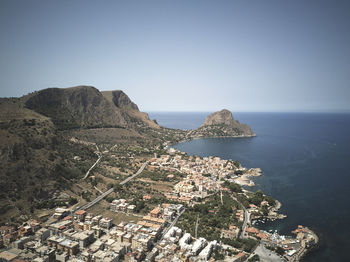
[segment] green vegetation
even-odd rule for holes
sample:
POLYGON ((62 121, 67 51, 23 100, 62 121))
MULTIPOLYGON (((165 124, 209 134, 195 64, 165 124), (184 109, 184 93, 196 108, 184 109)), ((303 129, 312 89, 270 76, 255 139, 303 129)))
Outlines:
POLYGON ((167 171, 163 170, 158 170, 152 171, 144 170, 142 173, 142 177, 144 178, 148 178, 154 181, 171 182, 175 182, 179 181, 187 175, 176 171, 172 172, 167 171), (171 174, 175 176, 173 178, 169 178, 168 175, 171 174))
POLYGON ((177 225, 185 231, 189 232, 194 235, 196 221, 198 216, 199 219, 198 236, 200 236, 210 240, 220 239, 221 229, 227 229, 231 225, 240 225, 234 215, 234 211, 238 208, 239 204, 234 200, 227 193, 223 193, 223 204, 221 204, 220 196, 212 196, 206 200, 206 202, 201 204, 197 204, 193 207, 189 207, 186 211, 180 218, 177 225))
POLYGON ((258 241, 254 239, 249 238, 243 239, 238 239, 240 238, 234 239, 224 238, 222 239, 223 243, 234 247, 240 249, 242 249, 247 252, 251 252, 258 243, 258 241))
POLYGON ((130 203, 136 206, 134 211, 137 213, 139 213, 146 207, 145 202, 141 199, 135 199, 130 203))
POLYGON ((268 202, 270 206, 274 206, 276 202, 271 196, 265 196, 264 194, 261 190, 257 190, 259 191, 254 192, 250 198, 249 199, 250 202, 257 206, 259 206, 261 202, 265 200, 266 201, 268 202))
POLYGON ((233 163, 236 168, 239 168, 241 165, 239 161, 238 160, 234 160, 233 163))
POLYGON ((58 207, 66 206, 70 206, 75 204, 78 202, 76 198, 71 197, 68 201, 58 200, 56 200, 52 199, 35 202, 33 205, 34 208, 39 209, 44 209, 42 208, 50 209, 58 207))
POLYGON ((212 257, 213 257, 215 261, 219 260, 223 260, 225 257, 223 253, 222 252, 221 248, 219 247, 217 248, 213 251, 212 257))
POLYGON ((229 188, 231 192, 240 193, 242 192, 242 188, 239 184, 231 182, 231 183, 227 181, 226 180, 223 184, 223 186, 228 188, 228 190, 229 188))

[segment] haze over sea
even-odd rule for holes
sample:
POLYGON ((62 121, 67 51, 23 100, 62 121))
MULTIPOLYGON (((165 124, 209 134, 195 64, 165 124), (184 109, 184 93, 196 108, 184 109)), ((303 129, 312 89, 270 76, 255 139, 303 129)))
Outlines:
MULTIPOLYGON (((215 155, 225 159, 238 159, 246 168, 261 167, 264 175, 253 180, 258 185, 251 190, 261 190, 282 202, 281 212, 287 215, 286 219, 279 221, 265 224, 263 229, 277 229, 280 234, 288 234, 300 224, 310 227, 320 236, 321 240, 319 248, 305 257, 305 261, 349 261, 348 248, 350 244, 350 206, 349 202, 350 176, 349 166, 350 154, 350 114, 332 113, 233 113, 235 119, 248 124, 258 136, 253 138, 232 138, 200 139, 182 143, 173 147, 188 153, 203 156, 215 155)), ((154 112, 149 114, 151 119, 156 119, 160 125, 173 128, 186 129, 193 129, 201 125, 208 113, 164 113, 154 112)))

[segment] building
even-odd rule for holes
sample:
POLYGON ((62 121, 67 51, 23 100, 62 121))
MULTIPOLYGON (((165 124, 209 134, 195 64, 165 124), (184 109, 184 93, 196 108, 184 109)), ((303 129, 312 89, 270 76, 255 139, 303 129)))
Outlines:
POLYGON ((142 250, 146 251, 150 250, 152 243, 152 237, 147 234, 141 233, 139 233, 133 236, 131 244, 132 244, 132 248, 133 250, 141 248, 142 250))
POLYGON ((102 218, 99 222, 99 226, 102 228, 108 229, 112 227, 113 222, 111 218, 105 217, 106 218, 102 218))
POLYGON ((83 222, 84 222, 85 218, 87 214, 88 213, 84 210, 79 210, 75 212, 75 216, 78 221, 83 222))
POLYGON ((197 256, 200 252, 206 245, 207 242, 206 239, 202 238, 198 238, 193 244, 191 251, 192 255, 193 255, 197 256))
POLYGON ((156 218, 160 217, 161 213, 161 212, 160 208, 156 207, 158 208, 155 208, 149 212, 150 216, 154 218, 156 218))

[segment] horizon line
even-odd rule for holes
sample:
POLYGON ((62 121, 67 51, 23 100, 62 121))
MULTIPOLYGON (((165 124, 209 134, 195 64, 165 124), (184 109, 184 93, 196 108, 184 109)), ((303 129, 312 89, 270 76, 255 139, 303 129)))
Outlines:
MULTIPOLYGON (((329 111, 323 110, 307 110, 303 111, 285 110, 278 111, 268 110, 253 111, 247 110, 234 110, 228 109, 229 111, 237 113, 350 113, 350 109, 346 110, 327 110, 329 111)), ((148 113, 199 113, 211 113, 221 111, 219 110, 214 111, 202 110, 204 111, 196 110, 147 110, 139 110, 148 113)))

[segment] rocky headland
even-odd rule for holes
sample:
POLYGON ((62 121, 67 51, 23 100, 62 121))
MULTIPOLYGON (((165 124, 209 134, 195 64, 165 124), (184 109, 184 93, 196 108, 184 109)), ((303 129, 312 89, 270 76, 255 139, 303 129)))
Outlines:
POLYGON ((201 127, 189 131, 187 135, 187 139, 203 138, 216 137, 251 137, 256 135, 252 130, 249 125, 240 123, 240 122, 234 119, 232 114, 228 109, 224 109, 213 113, 208 116, 203 123, 201 127))

